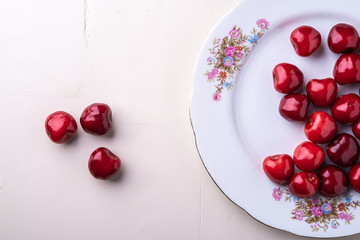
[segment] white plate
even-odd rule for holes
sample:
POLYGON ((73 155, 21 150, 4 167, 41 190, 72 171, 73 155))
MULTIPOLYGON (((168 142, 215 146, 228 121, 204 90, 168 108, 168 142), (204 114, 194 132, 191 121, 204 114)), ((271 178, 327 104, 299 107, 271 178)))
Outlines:
MULTIPOLYGON (((338 55, 331 53, 327 46, 327 35, 331 27, 340 22, 352 24, 360 30, 360 17, 359 12, 360 2, 354 1, 341 2, 333 0, 310 1, 264 0, 243 0, 237 7, 222 19, 209 36, 201 53, 195 70, 193 94, 191 105, 191 118, 200 155, 205 166, 212 178, 226 196, 260 222, 275 228, 291 232, 298 235, 314 237, 338 237, 360 233, 360 220, 359 195, 351 190, 345 195, 338 198, 326 199, 320 196, 305 200, 296 199, 290 195, 286 186, 279 186, 269 181, 262 170, 262 161, 266 156, 281 153, 292 154, 295 147, 306 139, 303 130, 304 124, 295 123, 284 120, 278 113, 278 104, 282 96, 273 89, 271 72, 276 63, 287 62, 295 64, 303 71, 306 81, 312 78, 321 78, 332 77, 332 70, 338 55), (323 38, 321 49, 311 57, 303 58, 296 55, 289 41, 291 31, 301 25, 310 25, 319 30, 323 38)), ((353 86, 341 87, 340 93, 357 92, 358 88, 353 86)), ((340 131, 350 131, 347 127, 340 131)))

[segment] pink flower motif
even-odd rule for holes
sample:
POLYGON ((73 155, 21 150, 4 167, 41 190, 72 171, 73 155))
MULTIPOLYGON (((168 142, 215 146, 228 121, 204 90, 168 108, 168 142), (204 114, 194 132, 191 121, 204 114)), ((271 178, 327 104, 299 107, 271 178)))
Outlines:
POLYGON ((208 75, 208 79, 210 80, 214 79, 214 78, 216 74, 212 73, 214 72, 209 72, 208 75))
POLYGON ((215 68, 213 69, 212 70, 212 74, 213 72, 216 76, 219 72, 220 71, 216 68, 215 68))
POLYGON ((319 217, 323 214, 322 213, 321 207, 312 207, 311 210, 312 214, 317 217, 319 217))
POLYGON ((346 220, 344 221, 348 221, 348 222, 352 220, 352 216, 348 214, 346 214, 344 219, 346 220))
POLYGON ((338 215, 340 219, 345 219, 346 215, 344 212, 340 212, 338 215))
POLYGON ((220 101, 222 97, 221 98, 221 93, 217 92, 216 91, 213 95, 213 100, 216 101, 220 101))
POLYGON ((273 191, 272 195, 273 197, 276 201, 280 201, 282 197, 282 193, 281 192, 278 188, 274 188, 273 191))
POLYGON ((214 60, 214 58, 210 57, 208 57, 207 60, 207 62, 213 62, 214 60))
POLYGON ((243 55, 243 54, 244 53, 240 52, 235 56, 240 59, 243 55))
POLYGON ((259 28, 264 29, 268 27, 269 26, 269 22, 264 19, 261 19, 257 20, 256 24, 257 24, 259 28))
POLYGON ((296 210, 294 213, 296 219, 300 221, 303 220, 304 215, 302 211, 300 210, 296 210))
POLYGON ((231 37, 232 38, 238 38, 240 35, 240 31, 239 31, 234 28, 235 29, 232 29, 229 33, 229 34, 231 37))
POLYGON ((228 56, 232 56, 230 57, 234 56, 235 52, 236 52, 236 48, 232 46, 227 47, 225 50, 225 54, 228 56))

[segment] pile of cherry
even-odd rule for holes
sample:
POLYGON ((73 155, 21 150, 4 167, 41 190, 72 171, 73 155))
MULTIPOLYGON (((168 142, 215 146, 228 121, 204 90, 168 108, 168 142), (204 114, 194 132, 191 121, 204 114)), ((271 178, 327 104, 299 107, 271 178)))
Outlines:
MULTIPOLYGON (((112 126, 112 113, 111 109, 107 104, 101 103, 94 103, 85 108, 80 118, 80 123, 84 131, 90 134, 99 136, 107 134, 110 130, 112 126)), ((48 116, 45 122, 45 129, 47 134, 52 141, 59 144, 69 142, 73 139, 77 131, 77 124, 73 116, 66 112, 62 111, 56 111, 48 116)), ((113 177, 119 170, 121 166, 121 161, 119 157, 112 153, 108 148, 100 147, 93 151, 89 159, 88 166, 89 170, 93 177, 104 180, 113 177)))
MULTIPOLYGON (((290 194, 300 198, 307 198, 312 196, 318 191, 326 197, 334 197, 345 193, 350 184, 355 191, 360 192, 360 163, 355 163, 358 161, 360 148, 356 138, 360 139, 360 96, 353 93, 343 95, 337 98, 338 86, 353 83, 360 83, 360 55, 353 53, 359 46, 360 40, 358 32, 353 26, 343 23, 333 26, 328 35, 328 45, 331 51, 337 54, 342 54, 336 62, 333 71, 333 78, 319 79, 311 79, 306 85, 306 94, 295 92, 302 86, 304 81, 303 73, 294 65, 287 63, 280 63, 273 68, 273 80, 275 91, 286 94, 281 100, 279 106, 279 112, 286 120, 306 122, 304 130, 306 137, 311 141, 305 141, 296 147, 293 154, 293 158, 287 154, 279 154, 266 157, 263 162, 263 169, 270 180, 278 184, 288 184, 290 194), (318 107, 330 107, 331 115, 324 111, 313 112, 308 118, 308 110, 310 103, 318 107), (347 133, 338 133, 338 124, 352 125, 353 136, 347 133), (328 157, 334 164, 325 164, 325 152, 319 144, 326 144, 326 153, 328 157), (294 173, 296 166, 301 172, 294 173), (344 168, 350 168, 348 175, 344 168)), ((291 33, 290 40, 296 53, 301 57, 311 56, 321 45, 321 34, 311 26, 302 26, 297 28, 291 33)))

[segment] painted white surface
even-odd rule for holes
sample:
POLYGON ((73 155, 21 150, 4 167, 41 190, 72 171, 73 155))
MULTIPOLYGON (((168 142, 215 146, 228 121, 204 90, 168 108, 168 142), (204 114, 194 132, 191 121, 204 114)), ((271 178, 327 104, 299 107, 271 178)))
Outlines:
POLYGON ((269 228, 257 222, 228 200, 215 185, 203 167, 195 147, 188 111, 192 86, 193 69, 202 45, 213 27, 222 16, 234 7, 238 1, 232 0, 167 1, 161 0, 118 1, 74 0, 49 1, 3 0, 0 4, 0 124, 2 128, 0 136, 0 239, 6 240, 151 239, 198 239, 202 240, 223 239, 298 239, 291 234, 269 228), (101 101, 111 105, 113 112, 115 134, 111 137, 96 137, 86 134, 80 129, 78 138, 71 145, 56 145, 50 142, 45 133, 43 125, 47 115, 56 110, 66 110, 78 119, 83 109, 91 103, 101 101), (121 157, 123 164, 121 179, 113 182, 93 180, 87 169, 87 158, 93 150, 104 145, 121 157))

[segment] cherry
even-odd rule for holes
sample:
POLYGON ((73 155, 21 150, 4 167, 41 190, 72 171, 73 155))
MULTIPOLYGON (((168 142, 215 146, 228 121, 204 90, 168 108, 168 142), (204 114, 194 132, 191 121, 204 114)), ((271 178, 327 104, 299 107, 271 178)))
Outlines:
POLYGON ((101 103, 94 103, 87 107, 86 107, 81 116, 80 121, 81 125, 85 132, 96 135, 102 135, 107 133, 111 127, 112 125, 112 113, 110 108, 108 105, 101 103))
POLYGON ((326 151, 329 158, 336 164, 343 167, 347 167, 352 165, 358 160, 359 156, 359 145, 355 137, 346 133, 342 133, 342 134, 337 135, 333 141, 328 144, 326 151))
POLYGON ((349 94, 343 95, 338 98, 333 104, 331 108, 331 113, 334 118, 334 119, 343 124, 350 124, 356 121, 360 116, 360 97, 355 94, 351 93, 349 94))
POLYGON ((296 93, 292 93, 284 96, 281 100, 279 106, 279 112, 281 116, 288 120, 301 121, 305 121, 307 118, 307 113, 310 102, 309 98, 304 94, 296 93))
POLYGON ((305 126, 305 134, 310 141, 317 143, 326 143, 332 140, 335 136, 338 128, 336 123, 334 119, 328 114, 325 112, 321 111, 317 111, 312 114, 309 118, 305 126))
POLYGON ((88 165, 90 172, 95 178, 104 180, 109 178, 115 175, 120 168, 121 166, 121 161, 119 157, 112 153, 109 149, 103 147, 99 147, 101 148, 96 149, 91 155, 89 159, 88 165))
POLYGON ((292 195, 299 198, 308 198, 314 195, 316 192, 318 188, 319 184, 319 179, 317 175, 315 173, 311 172, 300 172, 295 174, 294 174, 289 183, 289 190, 292 195))
POLYGON ((349 178, 351 185, 355 191, 359 192, 360 194, 360 163, 356 163, 351 169, 349 173, 349 178))
POLYGON ((301 26, 293 30, 293 31, 290 36, 290 40, 294 48, 296 53, 300 56, 309 56, 313 53, 320 47, 321 41, 321 36, 319 32, 315 29, 313 27, 307 26, 301 26))
POLYGON ((279 184, 283 184, 288 182, 292 176, 294 172, 294 167, 293 160, 289 155, 285 154, 279 154, 277 155, 269 156, 264 159, 263 164, 263 169, 265 173, 272 182, 279 184))
POLYGON ((303 79, 304 77, 302 72, 294 65, 287 63, 280 63, 275 66, 272 73, 273 77, 273 82, 275 90, 281 93, 290 93, 300 88, 303 83, 303 79))
POLYGON ((334 67, 333 74, 335 80, 338 84, 343 85, 350 83, 353 83, 360 82, 360 56, 356 54, 352 53, 348 53, 339 57, 339 58, 336 62, 334 67))
POLYGON ((332 27, 332 28, 329 33, 328 38, 328 45, 331 51, 335 53, 339 53, 352 52, 356 50, 359 46, 359 41, 360 41, 358 32, 357 31, 354 27, 348 24, 343 23, 339 23, 332 27))
POLYGON ((320 170, 320 177, 321 181, 320 188, 320 193, 325 196, 328 197, 335 197, 340 195, 344 193, 347 189, 349 185, 346 172, 340 168, 333 165, 327 165, 320 170))
POLYGON ((359 139, 360 139, 360 119, 356 121, 352 127, 352 131, 355 137, 359 139))
POLYGON ((320 107, 328 106, 332 104, 335 100, 337 95, 338 88, 336 83, 334 79, 330 78, 325 78, 327 79, 313 79, 308 82, 306 86, 306 91, 308 96, 313 104, 320 107))
POLYGON ((55 143, 63 143, 65 142, 73 136, 74 136, 77 130, 77 125, 75 119, 69 114, 63 111, 58 111, 53 113, 48 116, 45 122, 45 127, 47 134, 51 140, 55 143))
POLYGON ((296 147, 296 148, 293 155, 293 159, 295 164, 300 170, 307 171, 312 171, 318 168, 323 162, 325 158, 325 153, 323 149, 319 146, 316 144, 311 142, 305 141, 296 147))

